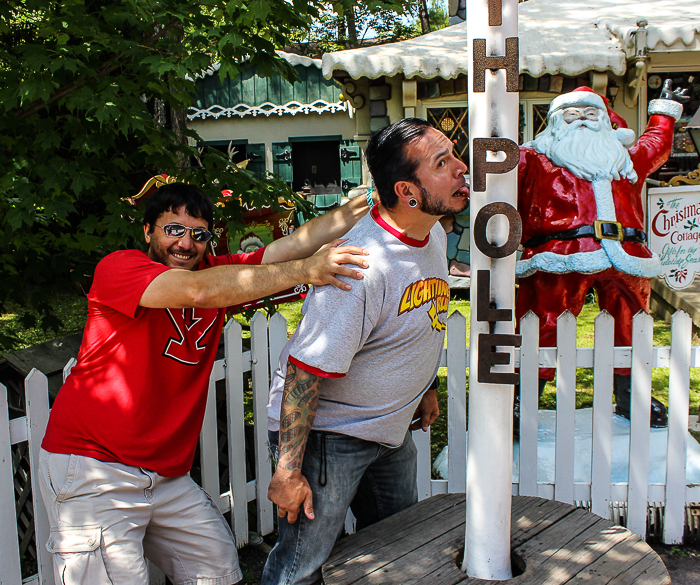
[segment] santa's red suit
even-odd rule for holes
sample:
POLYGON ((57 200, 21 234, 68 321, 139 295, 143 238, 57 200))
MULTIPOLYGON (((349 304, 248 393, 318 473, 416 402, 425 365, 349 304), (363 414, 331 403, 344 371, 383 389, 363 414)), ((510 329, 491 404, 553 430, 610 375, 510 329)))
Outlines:
MULTIPOLYGON (((589 181, 576 176, 566 168, 556 165, 534 148, 522 147, 519 168, 519 208, 523 223, 523 254, 515 272, 520 278, 516 306, 517 323, 531 309, 540 319, 540 346, 549 347, 556 346, 556 319, 566 309, 577 315, 581 310, 588 290, 592 287, 596 290, 600 309, 606 309, 615 319, 615 346, 631 346, 632 318, 639 310, 648 310, 651 278, 660 272, 660 260, 647 248, 641 192, 646 178, 666 161, 671 150, 675 121, 680 115, 681 105, 669 100, 653 100, 649 107, 650 118, 646 131, 628 151, 638 178, 635 183, 624 177, 618 180, 600 179, 589 181), (597 219, 607 222, 598 227, 604 237, 582 236, 570 231, 579 228, 582 233, 594 230, 597 219), (618 236, 620 227, 625 230, 625 240, 606 239, 618 236)), ((554 369, 541 369, 540 378, 553 380, 554 369)), ((601 97, 591 92, 585 98, 593 103, 601 97)), ((583 95, 583 88, 566 96, 583 95)), ((615 370, 621 374, 628 374, 629 370, 615 370)))

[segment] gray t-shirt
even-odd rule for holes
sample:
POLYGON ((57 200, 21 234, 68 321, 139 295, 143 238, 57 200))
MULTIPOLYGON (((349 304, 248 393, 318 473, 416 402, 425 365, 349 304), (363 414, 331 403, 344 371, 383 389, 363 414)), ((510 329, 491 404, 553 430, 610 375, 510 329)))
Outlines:
POLYGON ((363 280, 340 278, 352 284, 352 291, 344 291, 332 286, 313 287, 304 304, 304 317, 280 356, 280 366, 273 376, 268 407, 268 429, 279 430, 280 408, 288 360, 308 371, 321 376, 319 405, 312 429, 336 432, 393 447, 401 445, 421 396, 436 374, 443 345, 449 298, 446 259, 446 234, 437 222, 424 242, 419 242, 395 231, 383 221, 375 208, 347 234, 348 245, 362 246, 370 252, 363 280))

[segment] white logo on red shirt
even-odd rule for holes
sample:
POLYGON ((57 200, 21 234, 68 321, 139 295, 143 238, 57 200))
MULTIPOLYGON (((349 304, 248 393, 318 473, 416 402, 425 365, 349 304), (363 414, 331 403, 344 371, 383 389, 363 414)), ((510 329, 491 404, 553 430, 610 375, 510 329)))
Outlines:
POLYGON ((195 308, 177 310, 165 309, 167 314, 178 333, 178 337, 170 337, 167 343, 162 355, 185 365, 198 365, 201 354, 206 348, 205 338, 216 321, 217 314, 215 311, 212 320, 207 324, 202 321, 203 317, 195 317, 195 308))

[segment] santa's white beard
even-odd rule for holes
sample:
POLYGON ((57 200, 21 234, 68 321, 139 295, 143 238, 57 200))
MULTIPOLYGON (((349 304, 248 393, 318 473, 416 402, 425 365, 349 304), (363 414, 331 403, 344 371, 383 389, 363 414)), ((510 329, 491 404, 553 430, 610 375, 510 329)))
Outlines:
POLYGON ((546 156, 557 166, 565 167, 576 176, 585 180, 592 181, 603 179, 618 180, 622 177, 628 179, 633 183, 637 181, 637 176, 627 150, 620 142, 612 129, 608 129, 599 122, 577 120, 569 124, 560 119, 556 124, 538 135, 531 144, 535 149, 546 156))

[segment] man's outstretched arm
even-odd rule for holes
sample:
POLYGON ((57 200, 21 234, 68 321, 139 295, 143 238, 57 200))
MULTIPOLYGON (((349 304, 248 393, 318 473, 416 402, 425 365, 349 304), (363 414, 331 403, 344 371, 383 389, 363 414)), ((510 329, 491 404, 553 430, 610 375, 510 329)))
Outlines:
POLYGON ((352 286, 338 279, 337 274, 360 280, 362 273, 353 266, 368 267, 365 249, 353 246, 336 247, 341 241, 335 241, 323 247, 311 257, 301 259, 262 265, 247 265, 243 264, 223 265, 196 271, 173 269, 162 273, 153 280, 144 292, 139 302, 140 306, 152 308, 221 308, 240 304, 276 293, 299 284, 309 284, 318 285, 331 284, 346 290, 352 286))
POLYGON ((289 523, 295 523, 302 506, 308 519, 314 518, 311 488, 301 471, 305 448, 311 430, 318 406, 320 377, 305 371, 292 363, 288 363, 281 407, 278 462, 268 490, 268 498, 278 506, 278 517, 286 517, 289 523))
POLYGON ((345 235, 368 211, 367 199, 363 196, 357 196, 346 204, 334 209, 303 224, 290 235, 272 242, 266 247, 262 262, 263 264, 286 261, 308 257, 316 252, 321 246, 345 235))
POLYGON ((304 224, 290 235, 273 242, 265 248, 261 266, 237 265, 220 266, 200 271, 170 270, 156 277, 143 294, 138 305, 153 308, 218 308, 237 305, 273 294, 300 284, 324 285, 329 284, 348 290, 350 285, 338 279, 337 274, 358 279, 363 275, 350 264, 364 268, 368 266, 365 250, 352 246, 337 247, 344 242, 337 239, 348 231, 368 210, 366 198, 359 196, 344 205, 304 224))

